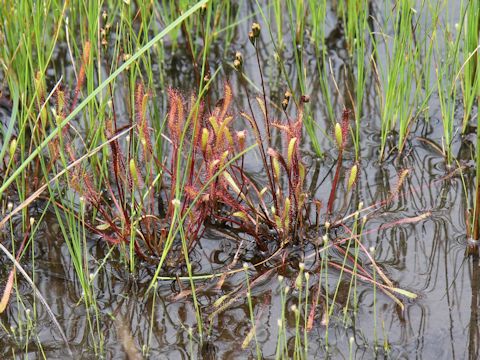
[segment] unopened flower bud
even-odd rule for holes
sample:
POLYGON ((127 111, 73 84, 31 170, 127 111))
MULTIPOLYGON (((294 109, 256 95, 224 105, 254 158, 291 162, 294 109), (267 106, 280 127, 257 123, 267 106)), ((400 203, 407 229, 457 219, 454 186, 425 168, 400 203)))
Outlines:
POLYGON ((17 139, 15 138, 13 138, 10 143, 9 150, 10 159, 11 157, 12 159, 14 155, 17 147, 17 139))
POLYGON ((203 128, 202 131, 201 144, 201 148, 204 153, 205 153, 207 148, 209 136, 209 132, 207 128, 203 128))
POLYGON ((342 128, 340 124, 340 123, 337 122, 335 125, 335 139, 337 143, 338 148, 341 149, 343 148, 343 141, 342 128))
POLYGON ((140 185, 139 184, 139 180, 137 168, 135 162, 136 161, 132 158, 129 163, 129 167, 132 178, 136 186, 140 185))
POLYGON ((353 186, 355 183, 357 178, 358 168, 357 164, 356 164, 351 168, 347 186, 347 191, 350 191, 353 186))

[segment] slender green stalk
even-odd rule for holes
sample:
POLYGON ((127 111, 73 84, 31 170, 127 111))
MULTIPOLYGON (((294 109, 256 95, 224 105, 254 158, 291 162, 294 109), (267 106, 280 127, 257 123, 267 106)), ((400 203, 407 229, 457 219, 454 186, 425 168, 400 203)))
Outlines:
MULTIPOLYGON (((373 266, 373 277, 372 275, 373 281, 373 317, 374 323, 373 327, 374 345, 374 350, 376 353, 378 346, 377 325, 377 307, 376 300, 377 302, 376 275, 376 268, 377 267, 373 266)), ((369 249, 372 259, 373 259, 375 255, 375 249, 376 248, 372 247, 369 249)))
POLYGON ((253 335, 255 342, 257 359, 260 360, 263 358, 262 355, 258 341, 257 336, 257 326, 255 320, 253 305, 251 293, 251 289, 250 284, 248 272, 248 264, 244 263, 243 267, 245 274, 247 293, 247 301, 249 309, 250 319, 251 324, 252 328, 251 331, 253 331, 253 335))

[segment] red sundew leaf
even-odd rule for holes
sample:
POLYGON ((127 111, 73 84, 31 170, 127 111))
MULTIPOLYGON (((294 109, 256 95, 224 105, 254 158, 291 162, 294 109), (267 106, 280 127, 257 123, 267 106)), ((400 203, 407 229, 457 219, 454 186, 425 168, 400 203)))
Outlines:
POLYGON ((230 86, 227 81, 226 83, 225 81, 224 90, 224 96, 222 109, 219 118, 222 122, 225 117, 230 106, 232 98, 232 91, 230 86))
POLYGON ((349 126, 349 120, 350 110, 346 109, 344 109, 342 116, 342 121, 341 126, 343 143, 342 146, 345 147, 348 138, 349 126))
POLYGON ((137 117, 137 122, 140 123, 141 121, 141 107, 143 100, 144 92, 144 88, 142 83, 138 83, 135 96, 135 102, 137 117))
POLYGON ((184 115, 183 102, 181 96, 177 91, 173 89, 169 89, 168 92, 170 108, 168 119, 168 124, 169 130, 171 134, 171 141, 176 145, 180 138, 182 125, 184 120, 184 115))

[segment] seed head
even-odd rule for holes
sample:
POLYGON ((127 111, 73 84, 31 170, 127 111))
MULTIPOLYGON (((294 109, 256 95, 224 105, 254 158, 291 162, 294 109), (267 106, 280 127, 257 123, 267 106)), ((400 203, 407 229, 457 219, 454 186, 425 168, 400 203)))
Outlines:
POLYGON ((290 91, 287 90, 284 95, 284 100, 282 102, 282 107, 284 111, 285 111, 289 103, 289 101, 292 95, 290 91))
POLYGON ((235 59, 233 63, 234 68, 238 71, 241 71, 242 67, 242 65, 240 61, 236 59, 235 59))
POLYGON ((257 38, 259 37, 261 28, 259 24, 257 23, 253 23, 251 29, 252 32, 255 38, 257 38))
POLYGON ((339 150, 342 150, 343 148, 343 138, 342 131, 342 127, 338 121, 335 125, 335 139, 339 150))
POLYGON ((253 32, 254 31, 250 31, 248 34, 249 39, 253 46, 254 44, 255 46, 255 38, 253 32))
POLYGON ((243 56, 241 52, 239 51, 238 50, 235 54, 235 59, 241 62, 242 64, 243 62, 243 56))

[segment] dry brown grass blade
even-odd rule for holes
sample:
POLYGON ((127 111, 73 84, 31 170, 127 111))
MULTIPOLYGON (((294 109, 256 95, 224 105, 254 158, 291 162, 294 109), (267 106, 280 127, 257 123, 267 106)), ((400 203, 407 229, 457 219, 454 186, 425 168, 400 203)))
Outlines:
POLYGON ((261 326, 261 320, 264 313, 267 308, 270 304, 270 298, 271 297, 267 296, 264 302, 261 306, 259 311, 254 321, 255 323, 251 328, 244 339, 242 343, 242 348, 243 350, 247 348, 251 341, 255 336, 259 325, 261 326))
POLYGON ((388 278, 377 264, 370 253, 366 248, 362 242, 361 242, 359 237, 352 233, 352 232, 346 225, 342 224, 342 227, 350 234, 351 238, 355 240, 369 260, 377 273, 387 285, 388 287, 393 288, 394 286, 390 279, 388 279, 388 278))
MULTIPOLYGON (((15 268, 14 266, 10 272, 0 303, 0 314, 2 314, 6 308, 10 298, 13 287, 15 276, 15 268)), ((16 260, 18 261, 20 256, 22 253, 29 235, 29 230, 24 237, 24 238, 18 251, 17 257, 16 260)))
POLYGON ((372 278, 359 274, 355 274, 351 269, 345 268, 342 264, 338 264, 334 262, 330 262, 329 265, 339 270, 341 270, 351 275, 351 276, 355 276, 359 279, 370 283, 374 285, 388 296, 399 305, 402 310, 404 310, 404 306, 402 302, 398 298, 393 295, 391 291, 395 291, 396 287, 386 285, 381 283, 377 281, 372 278))
POLYGON ((6 308, 9 301, 10 297, 13 287, 14 282, 15 268, 13 268, 10 273, 8 279, 7 283, 4 290, 1 301, 0 302, 0 314, 2 314, 6 308))

